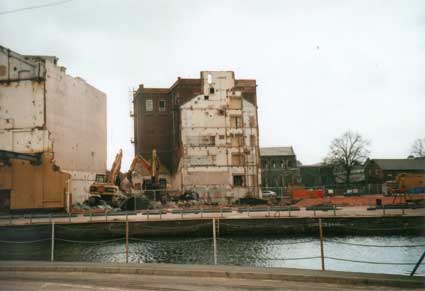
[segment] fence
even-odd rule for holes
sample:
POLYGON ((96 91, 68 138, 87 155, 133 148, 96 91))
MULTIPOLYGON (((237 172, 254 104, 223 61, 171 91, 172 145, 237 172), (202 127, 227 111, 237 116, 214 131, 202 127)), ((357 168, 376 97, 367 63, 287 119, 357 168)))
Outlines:
MULTIPOLYGON (((323 232, 322 218, 318 218, 314 223, 300 223, 300 227, 313 227, 317 228, 318 238, 298 240, 294 242, 282 242, 274 243, 274 245, 285 246, 304 244, 310 244, 309 248, 312 252, 316 246, 316 251, 320 249, 320 255, 310 255, 290 257, 272 256, 274 257, 261 257, 256 256, 251 258, 260 261, 291 261, 320 260, 320 269, 326 271, 326 262, 330 260, 335 261, 360 264, 381 265, 413 266, 409 276, 414 275, 421 264, 425 257, 425 250, 416 262, 399 262, 364 260, 334 256, 326 254, 326 250, 327 246, 338 245, 344 245, 355 248, 377 248, 381 249, 402 248, 420 248, 425 249, 425 244, 401 244, 397 245, 379 244, 355 243, 343 241, 333 238, 326 238, 323 232), (314 244, 319 241, 318 245, 314 244)), ((33 240, 0 240, 0 245, 24 245, 45 244, 50 243, 50 261, 56 261, 56 245, 57 243, 90 245, 99 249, 104 244, 114 244, 116 247, 113 252, 109 251, 104 255, 113 256, 121 256, 128 264, 130 255, 135 254, 130 246, 130 242, 137 242, 151 245, 153 250, 165 241, 151 240, 133 236, 129 226, 128 217, 123 223, 124 229, 119 228, 114 231, 109 229, 113 236, 107 239, 85 240, 77 240, 57 235, 57 230, 65 229, 70 226, 56 224, 53 220, 50 226, 50 232, 46 231, 42 232, 44 237, 33 240)), ((212 243, 212 252, 205 255, 205 260, 212 254, 212 264, 219 264, 218 255, 220 250, 219 246, 227 248, 229 244, 233 245, 237 243, 249 243, 249 241, 220 237, 220 227, 236 228, 243 226, 226 222, 221 222, 219 218, 212 218, 211 220, 191 225, 179 226, 181 228, 189 228, 194 230, 200 227, 211 227, 211 237, 196 238, 179 240, 173 240, 169 241, 173 247, 177 244, 186 244, 191 251, 196 245, 203 243, 212 243)), ((176 227, 159 227, 164 231, 172 231, 176 227)), ((254 227, 268 227, 267 222, 262 225, 257 225, 254 227)), ((8 247, 3 247, 2 250, 8 252, 8 247)), ((243 258, 249 258, 249 256, 244 255, 243 258)), ((77 228, 72 231, 80 231, 77 228)))

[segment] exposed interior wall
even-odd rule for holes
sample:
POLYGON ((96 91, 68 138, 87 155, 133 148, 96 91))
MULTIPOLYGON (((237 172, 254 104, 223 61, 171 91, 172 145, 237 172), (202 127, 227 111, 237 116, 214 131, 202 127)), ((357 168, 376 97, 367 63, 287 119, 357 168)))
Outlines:
POLYGON ((64 208, 65 206, 67 187, 67 182, 70 177, 68 173, 61 172, 53 163, 51 154, 43 154, 42 158, 43 162, 40 166, 31 165, 29 161, 11 160, 10 165, 0 167, 0 188, 7 189, 11 189, 10 209, 24 209, 47 208, 64 208))
POLYGON ((195 190, 200 192, 201 196, 217 202, 224 202, 248 196, 259 197, 259 185, 261 181, 259 166, 257 110, 256 106, 242 97, 242 92, 234 91, 235 81, 233 72, 202 72, 201 77, 203 81, 203 94, 197 96, 180 107, 181 115, 181 138, 183 150, 182 165, 182 185, 184 190, 195 190))
POLYGON ((45 90, 44 75, 45 69, 44 62, 29 60, 0 46, 0 149, 25 153, 38 153, 51 151, 51 143, 48 138, 49 136, 48 131, 44 128, 45 124, 45 117, 44 94, 45 90))
MULTIPOLYGON (((69 172, 72 176, 71 182, 73 195, 73 202, 85 200, 88 196, 87 189, 94 180, 96 173, 105 173, 106 167, 106 95, 90 85, 80 78, 74 78, 66 74, 65 68, 57 65, 57 58, 51 57, 24 56, 20 55, 0 46, 0 149, 24 153, 43 153, 52 157, 54 165, 63 171, 69 172)), ((50 193, 46 189, 51 187, 55 188, 56 182, 52 179, 52 185, 43 186, 44 192, 30 191, 19 184, 13 183, 6 186, 0 186, 0 189, 11 189, 12 207, 21 207, 20 202, 13 197, 18 193, 31 193, 33 202, 50 193)), ((21 169, 26 173, 25 179, 28 180, 30 174, 40 178, 40 167, 29 165, 21 169)), ((28 204, 37 207, 51 207, 45 198, 41 203, 32 202, 28 204)), ((10 167, 0 164, 0 175, 4 172, 10 173, 10 167)), ((23 179, 15 170, 11 179, 23 179)))

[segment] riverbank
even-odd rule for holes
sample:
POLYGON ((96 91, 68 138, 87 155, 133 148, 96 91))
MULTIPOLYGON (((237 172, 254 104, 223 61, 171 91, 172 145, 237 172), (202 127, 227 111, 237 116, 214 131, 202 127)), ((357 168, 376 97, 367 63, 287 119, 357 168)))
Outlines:
MULTIPOLYGON (((109 277, 115 274, 129 275, 133 274, 137 276, 120 282, 120 287, 131 286, 138 276, 171 276, 172 280, 167 282, 178 282, 180 278, 195 278, 197 290, 214 287, 218 281, 210 285, 208 279, 222 279, 220 286, 225 282, 228 287, 234 288, 238 285, 244 288, 252 290, 254 288, 272 290, 281 290, 291 285, 296 290, 311 290, 312 285, 314 290, 333 290, 342 288, 352 290, 365 288, 365 286, 375 287, 384 286, 402 288, 418 288, 425 287, 425 277, 412 277, 397 275, 375 274, 348 272, 326 271, 284 268, 262 268, 227 266, 174 265, 170 264, 102 264, 96 263, 44 262, 0 261, 0 281, 13 278, 23 280, 61 281, 65 281, 64 277, 68 278, 67 283, 77 285, 86 282, 85 274, 105 274, 99 278, 98 286, 108 285, 105 275, 109 277), (333 284, 333 286, 327 286, 323 284, 333 284), (238 280, 251 280, 242 282, 238 280), (79 276, 73 276, 76 272, 79 276), (321 289, 326 287, 330 289, 321 289), (314 285, 307 284, 314 283, 314 285)), ((143 288, 143 284, 133 287, 143 288)), ((171 288, 169 290, 179 290, 171 288)))
MULTIPOLYGON (((248 217, 235 219, 231 218, 215 218, 217 236, 275 236, 287 237, 302 236, 318 237, 319 231, 319 221, 322 225, 323 233, 325 237, 353 235, 375 236, 396 235, 408 235, 425 236, 425 216, 383 216, 381 217, 323 217, 319 218, 315 217, 248 217)), ((207 218, 198 219, 162 220, 138 221, 128 219, 128 228, 126 228, 125 216, 124 219, 116 218, 109 221, 96 221, 80 223, 65 223, 55 222, 54 226, 51 224, 21 224, 0 226, 0 232, 3 240, 20 241, 45 239, 50 237, 54 227, 56 236, 79 240, 92 240, 121 238, 125 236, 128 229, 128 236, 137 238, 160 237, 212 237, 213 231, 213 219, 207 218)))
POLYGON ((328 218, 332 217, 337 218, 353 218, 372 217, 376 218, 385 217, 425 217, 425 208, 413 209, 373 209, 363 206, 358 206, 354 207, 339 207, 323 210, 317 210, 305 208, 277 207, 248 207, 240 208, 194 209, 171 209, 130 212, 90 213, 77 215, 66 214, 0 215, 0 226, 15 225, 50 224, 53 222, 63 224, 75 224, 105 222, 122 221, 138 222, 157 221, 211 220, 212 218, 221 219, 229 219, 236 220, 241 219, 264 218, 328 218))

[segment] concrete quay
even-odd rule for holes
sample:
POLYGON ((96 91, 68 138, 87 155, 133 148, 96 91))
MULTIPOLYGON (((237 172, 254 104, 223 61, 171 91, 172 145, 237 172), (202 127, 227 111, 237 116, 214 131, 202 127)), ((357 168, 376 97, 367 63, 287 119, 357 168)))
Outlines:
POLYGON ((225 219, 239 219, 262 218, 318 218, 322 217, 324 218, 339 217, 344 218, 367 217, 396 217, 423 216, 425 220, 425 209, 403 209, 369 210, 364 206, 358 206, 354 207, 348 207, 338 208, 335 211, 331 210, 326 211, 318 210, 314 211, 303 208, 297 211, 272 211, 267 210, 263 211, 239 212, 233 208, 231 212, 199 213, 174 213, 168 212, 160 215, 152 213, 148 214, 139 211, 135 213, 130 211, 127 216, 125 212, 104 214, 98 213, 91 215, 77 215, 67 216, 65 215, 48 217, 48 215, 41 217, 24 215, 8 217, 4 216, 0 218, 0 225, 52 224, 52 221, 65 224, 74 223, 80 224, 81 223, 104 222, 123 221, 128 220, 130 222, 155 221, 199 220, 216 218, 225 219))
POLYGON ((227 266, 180 265, 166 264, 112 264, 65 262, 13 261, 0 261, 0 289, 6 288, 11 289, 37 290, 39 286, 47 290, 55 290, 59 288, 73 290, 89 289, 100 290, 249 290, 380 290, 397 290, 418 289, 425 290, 425 277, 395 275, 297 269, 283 268, 262 268, 227 266))

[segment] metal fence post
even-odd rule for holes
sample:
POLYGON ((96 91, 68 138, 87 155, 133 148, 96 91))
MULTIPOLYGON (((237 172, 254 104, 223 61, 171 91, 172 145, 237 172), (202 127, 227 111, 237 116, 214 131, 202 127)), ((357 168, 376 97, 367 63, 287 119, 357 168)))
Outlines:
POLYGON ((200 209, 201 218, 203 218, 203 208, 200 209))
POLYGON ((54 221, 52 221, 51 228, 51 260, 53 263, 54 259, 54 255, 55 239, 55 230, 54 221))
POLYGON ((70 211, 69 213, 69 223, 71 223, 71 219, 72 215, 70 211))
POLYGON ((215 218, 213 218, 212 221, 213 238, 213 249, 214 261, 214 265, 217 265, 217 250, 216 233, 215 222, 215 218))
POLYGON ((250 206, 248 206, 248 213, 247 211, 249 217, 250 215, 250 206))
POLYGON ((335 217, 336 215, 336 206, 334 203, 333 208, 333 213, 335 217))
POLYGON ((90 209, 90 222, 92 222, 92 211, 90 209))
POLYGON ((286 209, 288 209, 288 216, 291 217, 291 206, 290 206, 286 209))
POLYGON ((129 235, 129 231, 128 216, 126 216, 126 242, 125 246, 126 250, 125 249, 126 253, 126 263, 128 263, 128 247, 129 235))
POLYGON ((410 274, 410 276, 413 276, 420 265, 425 257, 425 250, 424 252, 417 263, 416 264, 414 268, 410 274))
POLYGON ((385 216, 386 215, 385 210, 385 206, 386 205, 382 204, 383 216, 385 216))
POLYGON ((402 209, 402 215, 405 215, 405 207, 403 204, 402 209))
POLYGON ((183 219, 183 209, 181 209, 181 219, 183 219))
POLYGON ((32 224, 32 213, 30 213, 30 224, 32 224))
POLYGON ((320 242, 321 260, 321 265, 322 271, 325 271, 324 251, 323 240, 323 235, 322 222, 320 217, 319 219, 319 224, 320 242))
POLYGON ((107 217, 108 211, 105 210, 105 221, 107 222, 108 221, 107 217))

